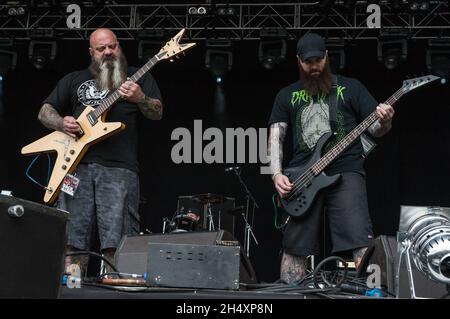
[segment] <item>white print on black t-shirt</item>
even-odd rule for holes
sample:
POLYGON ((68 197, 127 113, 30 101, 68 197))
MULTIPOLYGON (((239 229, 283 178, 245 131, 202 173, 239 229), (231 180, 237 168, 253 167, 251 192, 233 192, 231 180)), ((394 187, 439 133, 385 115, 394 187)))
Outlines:
POLYGON ((314 148, 317 142, 322 135, 330 131, 329 114, 329 105, 324 103, 322 100, 314 103, 312 99, 309 105, 304 107, 302 111, 301 118, 301 123, 303 139, 309 148, 312 149, 314 148))
POLYGON ((102 100, 106 97, 109 92, 109 90, 99 91, 96 87, 95 80, 88 80, 80 85, 77 91, 77 92, 78 99, 82 104, 90 106, 96 106, 100 104, 102 100))

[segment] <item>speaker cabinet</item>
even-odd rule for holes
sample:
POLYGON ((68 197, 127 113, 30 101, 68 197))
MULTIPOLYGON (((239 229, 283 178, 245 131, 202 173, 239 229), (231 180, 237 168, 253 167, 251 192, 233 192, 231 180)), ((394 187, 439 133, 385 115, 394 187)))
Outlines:
MULTIPOLYGON (((381 286, 393 295, 396 291, 396 273, 398 266, 398 254, 397 249, 398 243, 395 237, 382 235, 376 238, 369 247, 364 255, 358 275, 359 277, 366 275, 367 267, 371 264, 375 264, 380 266, 381 274, 381 286)), ((424 275, 416 268, 411 258, 412 272, 414 283, 415 293, 417 297, 436 298, 440 298, 447 294, 447 289, 445 284, 434 281, 428 278, 424 275)), ((410 298, 411 294, 408 276, 408 271, 406 265, 406 254, 401 263, 399 281, 399 293, 401 298, 410 298)))
POLYGON ((68 219, 68 213, 36 203, 9 196, 0 195, 0 254, 1 258, 0 267, 0 298, 58 298, 64 266, 64 251, 66 243, 66 223, 68 219))
MULTIPOLYGON (((178 233, 158 234, 135 236, 124 236, 115 254, 115 266, 121 272, 141 274, 147 272, 149 253, 149 243, 160 244, 184 244, 210 246, 215 247, 238 243, 234 237, 227 231, 221 230, 219 231, 212 231, 194 232, 178 233)), ((240 257, 239 268, 239 282, 244 283, 257 283, 256 275, 250 261, 241 248, 238 248, 240 257)), ((220 249, 216 249, 218 252, 220 249)))

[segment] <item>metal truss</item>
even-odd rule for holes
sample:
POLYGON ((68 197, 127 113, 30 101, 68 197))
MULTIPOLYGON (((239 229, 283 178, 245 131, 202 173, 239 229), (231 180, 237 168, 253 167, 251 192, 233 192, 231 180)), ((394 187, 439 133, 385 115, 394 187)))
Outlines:
POLYGON ((180 4, 108 4, 98 7, 84 3, 81 7, 81 27, 77 29, 67 28, 66 21, 68 14, 65 9, 69 3, 62 3, 56 7, 45 4, 26 9, 24 15, 11 16, 7 13, 13 5, 0 5, 0 39, 28 40, 39 35, 67 40, 85 40, 91 31, 100 27, 112 28, 121 40, 136 40, 145 37, 165 37, 182 28, 187 28, 187 37, 196 40, 217 39, 240 40, 258 40, 261 36, 261 30, 280 30, 287 39, 294 39, 309 29, 319 31, 331 39, 375 39, 381 36, 395 34, 414 39, 450 38, 450 13, 448 1, 430 1, 429 11, 417 13, 393 11, 388 1, 358 1, 350 11, 344 11, 338 0, 326 13, 318 10, 318 2, 299 3, 226 4, 202 5, 206 10, 206 15, 189 15, 189 9, 194 5, 180 4), (367 27, 367 6, 372 2, 381 3, 381 30, 367 27), (217 15, 217 9, 222 7, 234 9, 234 15, 217 15))

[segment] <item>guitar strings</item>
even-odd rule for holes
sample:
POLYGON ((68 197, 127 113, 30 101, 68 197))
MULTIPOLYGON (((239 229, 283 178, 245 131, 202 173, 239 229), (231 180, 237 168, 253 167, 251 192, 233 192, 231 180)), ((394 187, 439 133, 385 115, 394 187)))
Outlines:
MULTIPOLYGON (((338 144, 334 147, 322 158, 293 182, 294 186, 287 198, 287 200, 291 200, 293 196, 294 198, 299 190, 303 189, 307 184, 311 182, 312 178, 315 176, 313 168, 319 165, 319 172, 323 170, 329 163, 326 165, 322 165, 321 162, 323 162, 326 157, 327 159, 330 155, 336 153, 335 148, 339 148, 339 144, 343 141, 349 136, 351 136, 354 131, 358 129, 358 127, 365 125, 364 122, 367 120, 364 120, 361 124, 356 127, 338 144)), ((392 106, 404 93, 401 88, 390 97, 385 103, 392 106)), ((378 114, 371 124, 365 123, 369 126, 378 119, 379 119, 378 114)), ((365 119, 368 119, 377 112, 375 111, 365 119)))

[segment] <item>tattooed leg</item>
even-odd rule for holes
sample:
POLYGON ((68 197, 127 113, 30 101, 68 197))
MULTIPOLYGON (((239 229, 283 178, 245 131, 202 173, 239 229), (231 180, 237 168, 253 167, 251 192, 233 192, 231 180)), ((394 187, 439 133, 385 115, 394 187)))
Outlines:
POLYGON ((355 265, 356 269, 358 269, 362 260, 362 258, 364 255, 367 249, 367 247, 364 247, 360 248, 353 250, 353 258, 355 265))
POLYGON ((283 253, 280 270, 280 279, 286 283, 291 284, 301 279, 306 274, 307 266, 307 256, 296 256, 285 253, 283 253))

